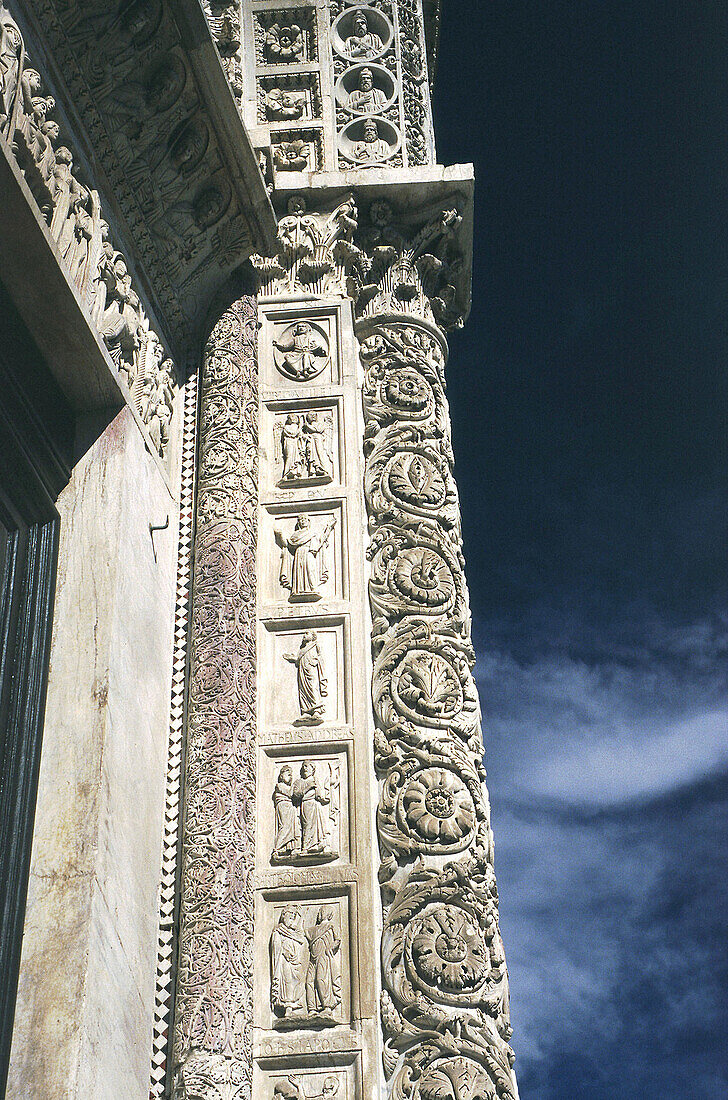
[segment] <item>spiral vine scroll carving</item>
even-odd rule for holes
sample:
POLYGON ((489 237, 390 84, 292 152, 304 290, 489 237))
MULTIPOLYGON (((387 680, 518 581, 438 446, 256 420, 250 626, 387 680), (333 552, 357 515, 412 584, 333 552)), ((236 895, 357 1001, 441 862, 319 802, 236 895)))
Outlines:
POLYGON ((228 309, 218 321, 207 344, 201 382, 200 435, 191 625, 179 949, 174 1051, 176 1065, 173 1097, 198 1096, 207 1100, 252 1100, 252 980, 254 831, 255 825, 255 693, 256 519, 258 471, 256 299, 245 296, 228 309))
POLYGON ((384 1068, 391 1100, 516 1100, 506 969, 498 922, 498 905, 477 693, 471 670, 474 662, 444 377, 446 344, 422 307, 399 320, 386 308, 381 320, 370 314, 359 324, 361 355, 365 371, 365 492, 371 536, 370 602, 373 622, 373 701, 375 717, 375 763, 380 781, 377 827, 381 858, 379 874, 383 900, 381 1015, 384 1039, 384 1068))

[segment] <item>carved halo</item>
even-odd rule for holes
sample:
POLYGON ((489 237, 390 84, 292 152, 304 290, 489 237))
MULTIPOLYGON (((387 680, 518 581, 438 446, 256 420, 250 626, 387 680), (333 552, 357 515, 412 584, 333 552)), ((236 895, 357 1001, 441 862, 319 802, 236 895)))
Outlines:
POLYGON ((380 11, 369 6, 359 5, 345 9, 334 22, 332 29, 332 41, 335 52, 350 61, 365 62, 384 55, 392 44, 394 33, 390 20, 380 11), (346 43, 356 35, 356 20, 362 13, 367 23, 367 30, 381 41, 381 45, 362 55, 352 57, 346 43))
POLYGON ((372 113, 352 106, 350 100, 351 93, 356 91, 359 87, 361 72, 367 70, 371 71, 373 87, 383 93, 385 97, 385 101, 375 113, 385 110, 393 101, 396 95, 396 85, 390 71, 381 65, 365 62, 350 67, 341 75, 336 84, 336 98, 338 103, 352 114, 361 115, 372 113))

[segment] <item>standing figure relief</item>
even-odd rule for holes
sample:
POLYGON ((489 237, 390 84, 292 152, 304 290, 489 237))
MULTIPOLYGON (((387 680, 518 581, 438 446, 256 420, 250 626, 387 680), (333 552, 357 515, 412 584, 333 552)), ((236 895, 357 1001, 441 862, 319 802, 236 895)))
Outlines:
POLYGON ((308 631, 303 634, 298 652, 294 654, 290 653, 283 654, 284 659, 296 667, 299 704, 301 715, 297 724, 319 725, 324 721, 325 701, 328 695, 328 683, 324 673, 323 662, 316 631, 308 631))
POLYGON ((335 518, 328 521, 322 531, 317 531, 312 527, 310 516, 304 513, 297 517, 294 531, 288 535, 277 529, 275 533, 276 542, 282 548, 279 578, 281 586, 290 591, 289 602, 294 603, 316 602, 322 597, 321 588, 329 578, 324 559, 324 554, 335 525, 335 518))

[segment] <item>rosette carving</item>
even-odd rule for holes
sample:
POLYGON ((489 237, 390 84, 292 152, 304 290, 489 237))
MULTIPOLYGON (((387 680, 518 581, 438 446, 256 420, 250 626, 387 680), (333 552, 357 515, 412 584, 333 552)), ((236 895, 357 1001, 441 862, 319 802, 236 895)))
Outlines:
POLYGON ((385 525, 376 531, 372 539, 369 552, 372 559, 372 574, 370 584, 370 599, 374 613, 393 621, 405 614, 438 617, 450 616, 462 625, 467 617, 467 601, 463 590, 461 557, 448 541, 438 544, 429 531, 423 530, 416 535, 392 525, 385 525))
POLYGON ((403 518, 410 516, 415 524, 421 519, 438 519, 446 528, 455 528, 458 523, 457 498, 450 475, 451 463, 447 447, 442 439, 432 439, 423 434, 416 425, 405 428, 391 426, 378 434, 367 463, 367 493, 371 509, 383 518, 404 513, 403 518))

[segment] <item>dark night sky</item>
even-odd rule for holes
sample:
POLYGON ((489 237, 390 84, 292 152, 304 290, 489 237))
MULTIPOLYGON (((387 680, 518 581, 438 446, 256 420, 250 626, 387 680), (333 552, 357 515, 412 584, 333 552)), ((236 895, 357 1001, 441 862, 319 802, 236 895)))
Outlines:
POLYGON ((728 1096, 728 664, 728 446, 728 5, 707 0, 680 5, 639 0, 517 0, 501 5, 445 0, 436 99, 438 158, 444 163, 474 160, 477 174, 473 312, 465 330, 451 339, 450 392, 492 801, 504 932, 511 976, 514 1037, 522 1100, 719 1100, 728 1096))

